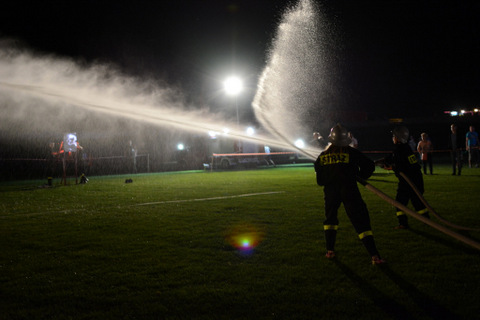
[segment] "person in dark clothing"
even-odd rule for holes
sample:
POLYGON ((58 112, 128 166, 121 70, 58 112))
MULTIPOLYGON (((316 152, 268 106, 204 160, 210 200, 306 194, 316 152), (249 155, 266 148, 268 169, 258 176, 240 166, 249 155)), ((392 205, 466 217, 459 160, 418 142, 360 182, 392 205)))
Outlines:
POLYGON ((314 132, 313 135, 313 139, 311 144, 315 147, 317 147, 323 150, 324 149, 326 148, 327 144, 325 140, 321 135, 319 132, 314 132))
POLYGON ((46 157, 45 161, 46 161, 44 176, 46 176, 47 180, 47 184, 52 187, 53 182, 53 178, 55 174, 56 158, 57 154, 55 151, 55 144, 54 142, 50 142, 46 151, 46 157))
POLYGON ((386 262, 381 257, 376 247, 370 223, 369 213, 367 207, 362 198, 357 185, 357 176, 363 179, 368 179, 372 174, 375 169, 374 162, 357 149, 353 148, 349 146, 351 140, 348 136, 348 131, 339 124, 332 128, 328 138, 331 144, 328 148, 321 153, 315 162, 316 179, 319 186, 324 186, 325 212, 326 218, 324 222, 324 229, 326 241, 326 258, 335 258, 335 252, 334 250, 339 221, 337 216, 339 207, 343 203, 346 212, 360 239, 370 255, 372 260, 372 264, 382 264, 386 262))
POLYGON ((458 174, 460 177, 463 164, 463 152, 462 154, 463 137, 457 133, 457 127, 454 123, 450 127, 451 131, 449 143, 449 147, 450 151, 452 167, 452 175, 458 174))
MULTIPOLYGON (((409 132, 408 128, 403 127, 397 127, 392 131, 393 135, 392 139, 395 146, 393 153, 384 159, 375 161, 377 164, 386 169, 393 169, 399 181, 395 200, 406 207, 410 200, 417 213, 429 218, 428 210, 410 185, 401 175, 402 172, 415 186, 422 195, 424 192, 424 183, 420 165, 417 158, 408 144, 409 132)), ((408 218, 404 212, 396 207, 396 213, 399 223, 396 229, 409 229, 408 218)))

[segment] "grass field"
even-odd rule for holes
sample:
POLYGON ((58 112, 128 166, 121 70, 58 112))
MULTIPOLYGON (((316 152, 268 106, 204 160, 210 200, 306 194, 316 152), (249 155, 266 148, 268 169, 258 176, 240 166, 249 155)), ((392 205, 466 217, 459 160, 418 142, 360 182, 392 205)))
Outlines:
MULTIPOLYGON (((480 252, 410 217, 411 230, 393 230, 397 222, 393 207, 365 188, 360 188, 369 209, 377 247, 388 262, 387 266, 372 266, 368 254, 357 237, 342 207, 339 214, 340 226, 337 241, 337 260, 326 260, 322 223, 324 218, 322 187, 317 187, 312 166, 226 172, 183 172, 124 176, 90 177, 88 184, 39 188, 43 181, 24 181, 0 185, 0 319, 476 319, 480 316, 480 252), (237 239, 241 245, 258 244, 249 250, 237 249, 237 239), (124 183, 127 178, 133 179, 133 183, 124 183)), ((449 167, 435 166, 436 175, 425 176, 425 197, 442 217, 456 224, 480 228, 479 203, 480 169, 465 169, 462 176, 451 176, 449 167)), ((397 181, 392 173, 378 169, 369 183, 393 197, 397 181)), ((480 232, 460 232, 480 243, 480 232)))

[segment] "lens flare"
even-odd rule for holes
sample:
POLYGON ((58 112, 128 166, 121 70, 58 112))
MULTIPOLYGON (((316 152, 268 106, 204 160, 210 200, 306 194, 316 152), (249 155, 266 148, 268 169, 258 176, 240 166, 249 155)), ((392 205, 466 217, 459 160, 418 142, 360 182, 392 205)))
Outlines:
POLYGON ((234 227, 230 230, 227 233, 226 239, 231 246, 239 251, 239 252, 248 254, 252 252, 258 246, 262 239, 263 234, 254 227, 250 225, 240 225, 234 227))
POLYGON ((258 241, 257 236, 256 234, 240 234, 234 237, 233 238, 233 246, 238 249, 241 250, 250 250, 254 248, 258 245, 258 241))

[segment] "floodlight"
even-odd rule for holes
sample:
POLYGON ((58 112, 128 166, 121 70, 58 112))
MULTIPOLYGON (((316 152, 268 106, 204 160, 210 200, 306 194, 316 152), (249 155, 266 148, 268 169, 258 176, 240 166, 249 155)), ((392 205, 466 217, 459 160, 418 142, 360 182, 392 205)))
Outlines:
POLYGON ((224 86, 225 92, 230 95, 236 95, 242 91, 243 89, 243 84, 239 77, 234 76, 230 76, 225 80, 223 84, 224 86))
POLYGON ((305 146, 305 144, 303 140, 301 139, 297 139, 294 144, 297 148, 304 148, 305 146))

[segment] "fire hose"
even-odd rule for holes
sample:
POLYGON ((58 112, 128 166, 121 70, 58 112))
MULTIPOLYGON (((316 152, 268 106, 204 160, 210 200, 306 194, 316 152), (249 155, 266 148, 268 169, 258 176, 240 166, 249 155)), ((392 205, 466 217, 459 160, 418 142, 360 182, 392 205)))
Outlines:
POLYGON ((357 176, 357 181, 367 188, 369 190, 387 202, 400 209, 405 213, 418 220, 456 239, 469 245, 478 250, 480 250, 480 243, 477 242, 469 238, 455 232, 427 218, 426 218, 410 209, 402 204, 396 201, 378 189, 373 186, 363 179, 357 176))
POLYGON ((475 231, 480 231, 480 229, 476 228, 471 228, 457 225, 453 223, 452 223, 438 215, 432 207, 427 202, 413 182, 402 172, 400 172, 401 177, 405 179, 406 181, 411 187, 415 192, 419 198, 433 216, 434 216, 443 223, 449 226, 458 230, 475 231))

